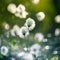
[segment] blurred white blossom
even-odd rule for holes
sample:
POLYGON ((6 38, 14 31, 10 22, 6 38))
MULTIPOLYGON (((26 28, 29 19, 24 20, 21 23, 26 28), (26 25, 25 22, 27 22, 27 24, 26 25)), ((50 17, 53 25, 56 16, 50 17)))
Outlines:
POLYGON ((3 55, 7 55, 8 53, 8 48, 6 46, 2 46, 1 49, 1 54, 3 55))
POLYGON ((9 30, 10 28, 9 24, 5 22, 2 24, 5 30, 9 30))
POLYGON ((26 47, 24 47, 24 51, 27 51, 29 49, 26 47))
POLYGON ((21 12, 17 11, 16 10, 15 16, 21 18, 26 18, 28 14, 28 12, 24 11, 19 11, 21 12))
POLYGON ((13 29, 12 30, 11 28, 10 33, 12 36, 16 36, 16 35, 13 29))
POLYGON ((56 23, 60 23, 60 15, 57 15, 55 18, 56 23))
POLYGON ((53 51, 53 54, 58 54, 58 51, 53 51))
POLYGON ((25 11, 25 9, 26 9, 24 5, 20 4, 19 4, 17 8, 19 11, 25 11))
POLYGON ((44 35, 41 33, 36 33, 34 38, 36 38, 34 39, 40 42, 42 42, 44 38, 44 35))
POLYGON ((21 4, 20 3, 16 9, 15 16, 21 18, 26 18, 28 14, 28 12, 24 9, 26 9, 24 5, 21 4))
POLYGON ((7 10, 12 13, 14 14, 16 11, 16 5, 13 3, 12 3, 8 5, 7 10))
POLYGON ((36 56, 37 58, 40 54, 40 52, 41 46, 39 44, 35 44, 31 46, 30 49, 30 53, 36 56))
POLYGON ((21 52, 16 55, 19 57, 20 57, 24 55, 25 53, 26 52, 21 52))
POLYGON ((34 19, 28 18, 26 21, 25 25, 30 31, 34 29, 35 27, 35 23, 34 19))
POLYGON ((20 38, 24 38, 28 36, 29 34, 29 30, 24 26, 20 28, 19 38, 20 36, 20 38))
POLYGON ((20 27, 18 25, 14 25, 13 27, 14 28, 10 30, 12 31, 10 31, 12 36, 14 36, 19 35, 20 31, 20 27))
POLYGON ((28 53, 26 53, 22 56, 22 60, 35 60, 32 54, 28 53))
POLYGON ((50 48, 50 46, 46 45, 45 48, 47 50, 51 49, 50 48))
POLYGON ((40 0, 32 0, 30 1, 34 4, 38 4, 40 0))
POLYGON ((43 21, 43 20, 45 17, 45 13, 43 12, 39 12, 36 14, 38 21, 43 21))
POLYGON ((17 17, 22 18, 26 18, 28 14, 28 12, 24 9, 26 9, 24 5, 20 4, 19 4, 17 8, 16 5, 12 3, 8 5, 7 10, 12 13, 17 17))
POLYGON ((58 28, 56 28, 55 31, 55 36, 59 36, 60 34, 60 29, 58 28))

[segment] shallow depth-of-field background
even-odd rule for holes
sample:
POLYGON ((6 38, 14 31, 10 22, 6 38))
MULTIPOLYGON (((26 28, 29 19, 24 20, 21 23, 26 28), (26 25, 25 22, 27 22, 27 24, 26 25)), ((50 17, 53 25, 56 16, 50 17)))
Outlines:
MULTIPOLYGON (((31 1, 33 0, 0 0, 0 49, 2 45, 3 46, 7 46, 9 49, 9 53, 5 56, 1 54, 1 48, 0 51, 0 60, 10 60, 8 59, 13 60, 15 59, 10 59, 12 57, 16 58, 16 59, 16 60, 20 60, 21 59, 17 59, 18 58, 17 56, 15 57, 15 55, 13 54, 19 53, 15 51, 23 51, 21 50, 25 51, 24 50, 23 48, 25 47, 29 47, 34 44, 36 43, 41 45, 42 49, 41 47, 41 55, 39 59, 40 60, 60 60, 60 31, 58 36, 55 36, 55 31, 57 28, 60 29, 60 23, 57 23, 55 20, 55 16, 60 15, 60 0, 40 0, 38 4, 33 4, 31 1), (30 35, 26 38, 28 39, 23 39, 18 37, 18 36, 14 37, 13 38, 10 34, 9 37, 6 36, 8 36, 8 32, 12 29, 14 25, 19 25, 17 26, 22 27, 26 21, 27 17, 28 19, 29 17, 33 19, 34 19, 36 25, 34 29, 31 31, 30 30, 30 35), (7 8, 7 6, 11 3, 17 4, 15 5, 18 6, 19 4, 23 4, 26 8, 26 11, 30 14, 25 18, 21 18, 17 17, 13 14, 8 11, 7 8), (34 35, 37 33, 42 33, 44 35, 44 39, 45 38, 49 41, 45 42, 36 42, 38 41, 34 39, 34 35), (45 14, 45 19, 44 17, 43 21, 38 21, 37 16, 36 18, 36 14, 39 12, 44 12, 45 14), (10 30, 6 30, 4 27, 4 23, 8 23, 10 28, 8 29, 10 30), (50 46, 50 48, 47 52, 47 50, 43 50, 45 46, 48 46, 46 45, 50 46), (57 51, 57 53, 55 54, 52 53, 55 51, 57 51), (10 46, 13 45, 13 47, 10 46)), ((38 60, 37 58, 36 60, 38 60)))

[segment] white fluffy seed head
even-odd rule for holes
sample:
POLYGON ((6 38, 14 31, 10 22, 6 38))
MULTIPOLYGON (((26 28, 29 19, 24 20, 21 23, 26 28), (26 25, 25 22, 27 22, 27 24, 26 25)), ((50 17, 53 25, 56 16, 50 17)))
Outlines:
POLYGON ((47 50, 51 49, 50 48, 50 46, 46 45, 45 48, 47 50))
POLYGON ((58 27, 55 31, 55 36, 59 36, 60 34, 60 29, 58 27))
POLYGON ((31 31, 32 30, 35 28, 35 23, 34 19, 28 18, 26 21, 25 25, 28 29, 29 30, 31 31))
POLYGON ((8 48, 4 46, 2 46, 1 49, 1 54, 3 55, 7 55, 8 51, 8 48))
POLYGON ((35 44, 30 47, 30 52, 31 54, 36 56, 37 58, 40 54, 40 52, 41 46, 39 44, 35 44))
POLYGON ((57 15, 55 18, 55 22, 58 23, 60 23, 60 15, 57 15))
POLYGON ((45 16, 44 12, 39 12, 36 14, 38 21, 44 21, 42 20, 46 17, 45 16))
POLYGON ((33 50, 35 49, 40 50, 41 46, 38 44, 33 44, 30 49, 33 50))
POLYGON ((24 51, 27 51, 29 49, 26 47, 24 47, 24 51))
POLYGON ((28 12, 24 11, 22 12, 20 12, 20 16, 18 17, 22 18, 26 18, 28 14, 28 12))
POLYGON ((26 18, 28 14, 28 12, 24 11, 19 12, 18 10, 15 14, 16 17, 22 18, 26 18))
POLYGON ((16 11, 16 5, 12 3, 8 5, 7 10, 12 13, 14 14, 16 11))
POLYGON ((14 30, 12 28, 10 31, 11 36, 16 36, 14 30))
POLYGON ((18 9, 21 11, 25 11, 25 9, 26 9, 24 5, 20 4, 19 4, 17 8, 18 9))
POLYGON ((24 38, 28 36, 29 34, 29 30, 25 27, 24 26, 20 28, 19 38, 20 36, 20 38, 24 38))
POLYGON ((25 53, 26 52, 21 52, 16 55, 19 57, 20 57, 24 55, 25 53))
POLYGON ((22 60, 35 60, 32 54, 28 53, 26 53, 22 56, 22 60))
POLYGON ((4 21, 3 26, 5 30, 9 30, 10 28, 9 24, 5 22, 4 21))
POLYGON ((40 0, 31 0, 33 4, 38 4, 40 0))
POLYGON ((53 54, 58 54, 58 51, 53 51, 53 54))
POLYGON ((14 25, 13 27, 14 28, 10 30, 12 31, 10 31, 12 36, 14 36, 19 35, 20 31, 20 27, 18 25, 14 25))
POLYGON ((40 42, 42 42, 44 39, 44 35, 41 33, 36 33, 34 38, 36 38, 34 39, 40 42))

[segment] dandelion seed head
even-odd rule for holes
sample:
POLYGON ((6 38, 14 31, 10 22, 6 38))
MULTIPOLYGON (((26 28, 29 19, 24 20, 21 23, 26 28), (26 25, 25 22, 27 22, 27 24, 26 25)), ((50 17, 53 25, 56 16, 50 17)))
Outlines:
POLYGON ((38 4, 40 0, 31 0, 33 4, 38 4))
POLYGON ((25 25, 30 31, 34 29, 35 27, 35 23, 34 19, 28 18, 26 21, 25 25))
POLYGON ((60 23, 60 15, 57 15, 55 18, 55 22, 58 23, 60 23))
POLYGON ((55 36, 59 36, 60 34, 60 29, 58 27, 55 31, 55 36))
POLYGON ((2 46, 1 49, 1 54, 3 55, 7 55, 8 53, 8 48, 4 46, 2 46))
POLYGON ((21 52, 16 55, 19 57, 20 57, 24 55, 25 53, 26 52, 21 52))
POLYGON ((31 46, 30 49, 30 53, 36 56, 36 57, 40 55, 40 51, 41 47, 39 44, 35 44, 31 46))
POLYGON ((43 12, 39 12, 36 14, 38 21, 43 21, 43 20, 45 17, 45 13, 43 12))
POLYGON ((45 48, 46 50, 50 49, 50 46, 46 45, 45 48))
POLYGON ((41 33, 36 33, 34 38, 36 38, 34 39, 40 42, 42 42, 44 38, 44 35, 41 33))
POLYGON ((58 54, 58 51, 53 51, 53 54, 58 54))
POLYGON ((5 22, 4 21, 3 26, 5 30, 9 30, 10 28, 9 24, 5 22))
POLYGON ((21 11, 25 11, 25 9, 26 9, 24 5, 20 4, 19 4, 17 8, 21 11))
POLYGON ((29 53, 25 53, 22 57, 22 59, 27 60, 34 60, 34 59, 33 55, 29 53))
POLYGON ((20 38, 24 38, 28 36, 29 34, 29 30, 25 27, 24 26, 20 28, 19 38, 20 36, 20 38))
POLYGON ((14 14, 16 11, 16 5, 12 3, 8 5, 7 10, 12 13, 14 14))
POLYGON ((19 35, 20 31, 20 27, 18 25, 14 25, 13 27, 14 28, 10 30, 12 31, 10 31, 12 36, 14 36, 19 35))

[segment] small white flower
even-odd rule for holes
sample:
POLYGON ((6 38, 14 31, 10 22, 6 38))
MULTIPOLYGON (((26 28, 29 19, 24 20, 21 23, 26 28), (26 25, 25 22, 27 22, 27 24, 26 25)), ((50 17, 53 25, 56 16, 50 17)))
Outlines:
POLYGON ((9 30, 10 27, 9 24, 6 24, 5 27, 6 30, 9 30))
POLYGON ((38 12, 36 15, 38 20, 41 21, 45 18, 45 16, 44 12, 38 12))
POLYGON ((12 29, 11 28, 10 33, 12 36, 16 36, 14 30, 12 29))
POLYGON ((14 14, 16 11, 16 5, 12 3, 8 5, 7 10, 12 13, 14 14))
POLYGON ((19 11, 25 11, 25 6, 21 4, 19 4, 17 8, 19 11))
POLYGON ((44 35, 41 33, 36 33, 34 38, 36 39, 34 40, 39 40, 37 41, 42 42, 44 38, 44 35))
POLYGON ((53 54, 58 54, 58 51, 54 51, 53 54))
POLYGON ((14 36, 19 35, 20 31, 19 33, 20 29, 18 25, 14 25, 13 29, 11 31, 11 35, 14 36))
POLYGON ((57 15, 55 18, 56 23, 60 23, 60 15, 57 15))
POLYGON ((29 34, 29 30, 25 27, 24 26, 20 28, 19 38, 20 36, 20 38, 24 38, 28 36, 29 34))
POLYGON ((26 17, 28 14, 29 13, 25 11, 25 6, 21 4, 16 8, 15 16, 21 18, 26 18, 26 17))
POLYGON ((60 29, 58 27, 55 31, 55 36, 59 36, 60 34, 60 29))
POLYGON ((32 45, 30 49, 32 50, 37 49, 35 50, 40 50, 41 46, 39 44, 35 44, 33 45, 32 45))
POLYGON ((6 46, 2 46, 1 49, 1 54, 3 55, 7 55, 8 53, 8 48, 6 46))
POLYGON ((50 49, 50 46, 46 45, 48 46, 45 46, 45 49, 48 50, 50 49))
POLYGON ((52 35, 51 33, 48 33, 47 36, 48 37, 50 38, 52 35))
POLYGON ((22 56, 22 60, 35 60, 32 54, 28 53, 26 53, 22 56))
POLYGON ((20 16, 18 17, 22 18, 26 18, 28 14, 28 12, 24 11, 22 12, 20 12, 20 16))
POLYGON ((31 0, 33 4, 38 4, 40 0, 31 0))
POLYGON ((13 29, 14 29, 17 35, 19 35, 20 27, 18 25, 14 25, 13 29))
POLYGON ((36 56, 36 57, 40 55, 40 50, 41 46, 39 44, 35 44, 31 46, 30 49, 30 53, 36 56))
POLYGON ((21 18, 26 18, 28 14, 28 12, 24 11, 19 11, 21 12, 16 11, 15 16, 21 18))
POLYGON ((27 51, 29 49, 26 47, 24 47, 24 51, 27 51))
POLYGON ((34 29, 35 27, 35 23, 34 19, 28 18, 26 21, 25 25, 30 31, 34 29))
POLYGON ((26 52, 21 52, 16 55, 19 57, 20 57, 24 55, 25 53, 26 52))
POLYGON ((9 30, 10 28, 9 24, 5 22, 3 24, 4 29, 9 30))

